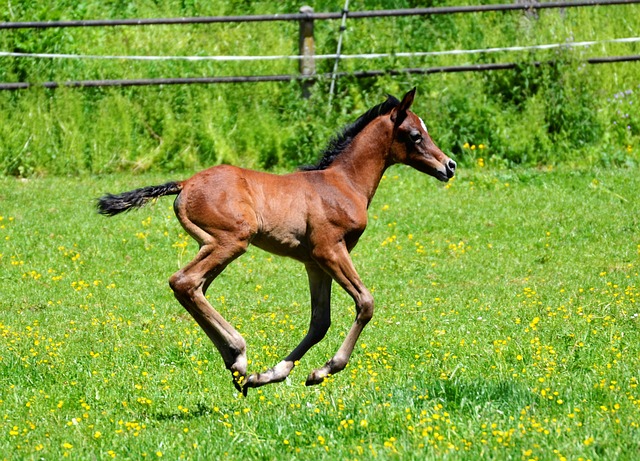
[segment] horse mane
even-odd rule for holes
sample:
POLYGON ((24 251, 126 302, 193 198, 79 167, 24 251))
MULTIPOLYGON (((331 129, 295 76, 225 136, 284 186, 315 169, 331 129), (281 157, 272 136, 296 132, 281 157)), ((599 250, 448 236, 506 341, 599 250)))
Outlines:
POLYGON ((351 143, 356 136, 372 121, 379 116, 388 114, 396 107, 400 104, 400 101, 392 95, 388 95, 387 100, 371 108, 352 123, 343 128, 328 144, 317 163, 312 165, 307 165, 300 167, 300 170, 306 171, 323 170, 329 167, 333 162, 351 143))

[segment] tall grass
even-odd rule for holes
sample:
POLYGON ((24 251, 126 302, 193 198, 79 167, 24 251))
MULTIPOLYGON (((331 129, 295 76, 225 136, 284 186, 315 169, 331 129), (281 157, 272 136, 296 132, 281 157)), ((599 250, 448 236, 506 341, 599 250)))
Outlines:
MULTIPOLYGON (((218 163, 233 163, 251 167, 288 167, 313 160, 336 128, 383 99, 386 93, 400 94, 415 84, 420 89, 415 109, 424 117, 441 145, 463 162, 473 162, 476 156, 463 145, 485 145, 484 158, 506 164, 555 164, 559 163, 637 165, 640 146, 638 63, 587 66, 580 62, 590 56, 638 53, 636 44, 610 44, 586 49, 474 55, 341 61, 340 70, 355 70, 514 61, 521 63, 517 69, 484 73, 389 77, 361 80, 342 78, 330 108, 327 80, 313 86, 311 99, 302 101, 297 83, 93 89, 31 90, 0 93, 0 172, 18 176, 158 170, 195 169, 218 163), (555 64, 535 67, 532 63, 553 60, 555 64)), ((539 11, 537 19, 519 12, 358 20, 349 20, 343 51, 353 53, 466 49, 608 39, 635 35, 640 26, 638 5, 539 11)), ((5 31, 0 38, 0 48, 9 51, 68 53, 99 55, 261 55, 297 53, 297 24, 285 22, 178 26, 91 28, 5 31)), ((296 61, 237 63, 187 62, 150 62, 0 58, 1 81, 57 81, 91 79, 298 73, 296 61)), ((293 2, 155 2, 151 3, 87 2, 32 2, 10 3, 0 14, 8 21, 152 17, 297 12, 301 4, 293 2)), ((335 52, 338 21, 317 21, 316 26, 317 54, 335 52)), ((351 3, 352 10, 416 6, 415 2, 386 2, 364 1, 351 3)), ((315 11, 338 11, 342 2, 315 2, 315 11)), ((318 62, 318 72, 330 72, 333 62, 318 62)), ((445 4, 465 4, 457 0, 445 4)))

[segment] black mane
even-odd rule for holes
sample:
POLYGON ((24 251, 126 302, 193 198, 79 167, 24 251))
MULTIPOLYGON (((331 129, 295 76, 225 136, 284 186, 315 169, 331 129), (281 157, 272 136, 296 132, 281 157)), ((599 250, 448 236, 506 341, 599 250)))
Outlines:
POLYGON ((359 117, 356 121, 351 124, 346 126, 340 133, 331 140, 323 152, 319 161, 313 165, 307 165, 299 168, 304 171, 323 170, 330 166, 335 159, 347 148, 355 137, 359 133, 372 121, 379 116, 387 114, 400 104, 400 100, 389 94, 386 101, 375 106, 359 117))

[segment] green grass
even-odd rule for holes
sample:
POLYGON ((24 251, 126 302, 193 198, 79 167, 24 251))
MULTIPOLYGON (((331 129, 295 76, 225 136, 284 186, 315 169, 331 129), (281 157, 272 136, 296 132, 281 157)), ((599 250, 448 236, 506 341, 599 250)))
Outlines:
MULTIPOLYGON (((5 459, 158 459, 373 459, 621 459, 635 459, 640 448, 639 330, 640 180, 635 169, 502 169, 478 166, 461 170, 458 177, 446 187, 405 167, 390 168, 370 209, 370 224, 352 258, 376 300, 376 311, 345 370, 318 387, 303 386, 308 372, 326 361, 337 348, 355 315, 351 300, 338 289, 334 290, 333 324, 326 339, 307 354, 287 381, 238 395, 214 347, 172 296, 166 279, 193 255, 197 246, 183 236, 168 198, 142 210, 106 220, 95 212, 93 197, 186 176, 154 174, 20 180, 0 177, 0 452, 5 459)), ((209 289, 210 300, 247 338, 251 371, 259 371, 276 363, 297 344, 309 324, 308 294, 303 266, 253 249, 227 269, 209 289)))
MULTIPOLYGON (((150 171, 194 170, 220 162, 260 168, 288 168, 310 161, 338 128, 384 99, 387 92, 399 97, 415 85, 419 88, 414 109, 424 118, 443 150, 454 153, 463 165, 469 161, 464 143, 487 145, 486 157, 510 164, 538 165, 570 162, 585 165, 637 165, 640 137, 640 67, 638 62, 586 66, 582 61, 592 57, 639 54, 639 43, 612 43, 584 48, 366 60, 348 59, 340 61, 340 72, 513 62, 521 64, 517 69, 494 72, 388 76, 364 79, 342 78, 337 82, 336 93, 330 103, 328 78, 314 84, 309 100, 302 100, 299 82, 76 89, 0 91, 0 174, 27 177, 48 175, 150 171), (556 65, 533 66, 533 62, 556 61, 556 65)), ((519 11, 389 18, 349 19, 341 51, 346 54, 414 52, 476 49, 606 40, 636 36, 640 26, 640 4, 540 10, 536 20, 519 11)), ((299 26, 296 22, 233 23, 229 24, 5 30, 0 35, 0 51, 125 56, 297 55, 299 26)), ((31 82, 108 79, 298 74, 298 62, 291 60, 240 62, 141 61, 0 57, 0 81, 31 82)), ((158 0, 151 2, 57 1, 29 0, 0 8, 0 20, 15 21, 172 17, 288 13, 297 13, 303 2, 286 0, 281 2, 226 0, 158 0)), ((352 11, 423 6, 448 6, 487 3, 467 0, 432 0, 426 3, 413 0, 362 0, 349 3, 352 11)), ((316 54, 331 54, 336 51, 340 21, 315 21, 316 54)), ((344 1, 313 1, 317 12, 341 11, 344 1)), ((332 60, 317 60, 317 73, 332 72, 332 60)))

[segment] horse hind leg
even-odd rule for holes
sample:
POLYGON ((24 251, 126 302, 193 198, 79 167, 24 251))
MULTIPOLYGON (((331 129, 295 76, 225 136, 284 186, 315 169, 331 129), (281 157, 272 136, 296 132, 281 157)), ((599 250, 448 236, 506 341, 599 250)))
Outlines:
MULTIPOLYGON (((224 269, 229 263, 246 251, 248 243, 236 239, 236 243, 223 246, 215 243, 204 244, 195 259, 171 277, 169 283, 177 299, 185 309, 189 312, 213 343, 223 358, 226 368, 232 372, 235 387, 240 390, 245 379, 247 370, 246 343, 244 339, 227 320, 214 309, 205 297, 206 290, 210 284, 224 269)), ((226 242, 234 240, 226 238, 226 242)))

